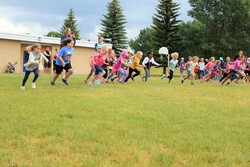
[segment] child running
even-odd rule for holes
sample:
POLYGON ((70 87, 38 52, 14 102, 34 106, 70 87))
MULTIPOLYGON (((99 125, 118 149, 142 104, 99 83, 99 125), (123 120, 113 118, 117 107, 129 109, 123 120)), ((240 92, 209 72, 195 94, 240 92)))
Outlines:
POLYGON ((73 57, 74 50, 73 45, 74 47, 74 39, 73 41, 70 37, 62 42, 63 46, 60 51, 59 51, 57 60, 56 61, 56 73, 51 82, 51 85, 54 86, 55 84, 55 82, 62 72, 64 69, 67 72, 65 78, 62 79, 62 81, 65 85, 69 86, 69 84, 67 80, 69 78, 73 71, 73 69, 70 62, 72 55, 73 57))
POLYGON ((36 87, 36 81, 39 76, 39 70, 42 70, 42 65, 41 63, 43 58, 46 62, 50 61, 41 53, 41 45, 37 43, 37 44, 32 45, 27 47, 26 50, 28 51, 29 55, 29 59, 27 63, 23 65, 26 67, 26 70, 24 78, 22 83, 21 90, 25 90, 25 84, 28 79, 31 72, 32 72, 34 73, 34 77, 32 83, 32 88, 35 89, 36 87))
POLYGON ((123 50, 120 56, 117 60, 115 64, 113 66, 111 74, 109 75, 106 81, 107 84, 109 80, 114 76, 116 72, 119 72, 119 83, 123 83, 124 81, 125 76, 126 78, 126 72, 122 67, 122 65, 128 67, 130 67, 130 65, 128 65, 125 61, 126 58, 129 54, 127 50, 123 50))
POLYGON ((147 67, 143 65, 141 65, 139 64, 141 59, 143 55, 143 52, 139 51, 133 56, 133 60, 131 66, 130 68, 129 66, 129 73, 126 79, 125 80, 126 83, 130 77, 134 82, 134 78, 139 75, 140 75, 140 71, 136 68, 139 67, 147 67), (132 74, 133 72, 137 73, 133 75, 132 74))
POLYGON ((145 69, 145 74, 147 75, 143 76, 142 75, 142 80, 145 81, 146 84, 149 76, 150 78, 150 69, 152 65, 152 64, 158 66, 159 66, 161 65, 156 62, 155 61, 153 57, 153 53, 154 52, 150 51, 147 53, 147 57, 145 57, 142 63, 143 66, 145 66, 144 71, 145 69))
POLYGON ((85 84, 87 84, 90 77, 94 74, 95 70, 94 63, 95 58, 101 53, 102 49, 102 45, 98 45, 97 47, 97 51, 95 52, 94 53, 92 56, 90 56, 89 64, 91 69, 90 70, 90 71, 87 77, 84 81, 85 84))
POLYGON ((240 55, 238 55, 240 54, 236 55, 234 60, 235 60, 232 67, 231 67, 229 75, 221 82, 222 87, 223 86, 225 82, 229 79, 228 84, 229 85, 234 79, 238 78, 239 74, 238 76, 237 72, 242 66, 240 59, 240 55))
POLYGON ((201 83, 207 80, 208 76, 209 78, 211 74, 211 69, 213 68, 215 64, 214 65, 215 59, 216 58, 212 57, 208 60, 210 61, 205 65, 204 70, 204 74, 206 75, 202 78, 201 83))
POLYGON ((178 58, 179 54, 176 52, 175 51, 172 55, 173 59, 169 62, 168 67, 170 68, 168 77, 167 77, 169 80, 169 84, 170 84, 173 77, 174 71, 176 67, 178 64, 178 58))
POLYGON ((94 82, 96 85, 100 85, 100 78, 102 78, 105 74, 105 72, 103 68, 102 69, 102 65, 103 65, 105 61, 108 56, 108 48, 107 46, 103 46, 102 48, 102 52, 96 55, 95 56, 94 61, 95 75, 91 82, 87 85, 92 86, 93 86, 94 82))
POLYGON ((196 56, 194 56, 193 59, 189 64, 189 69, 188 69, 190 74, 191 75, 189 75, 182 80, 181 83, 185 83, 183 82, 190 77, 191 81, 191 85, 194 85, 195 72, 194 71, 195 67, 199 64, 198 63, 199 58, 196 56))
POLYGON ((180 71, 180 79, 183 79, 183 75, 185 68, 185 66, 184 57, 182 57, 179 65, 180 71))

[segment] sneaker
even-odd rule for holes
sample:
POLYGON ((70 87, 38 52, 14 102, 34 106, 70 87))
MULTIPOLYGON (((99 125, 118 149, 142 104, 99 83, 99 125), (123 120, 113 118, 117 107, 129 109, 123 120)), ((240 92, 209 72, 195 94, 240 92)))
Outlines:
POLYGON ((88 80, 84 80, 84 83, 87 84, 88 82, 88 80))
POLYGON ((131 77, 132 81, 134 81, 134 77, 132 75, 131 77))
POLYGON ((69 86, 69 83, 66 81, 68 80, 62 79, 62 81, 65 85, 69 86))
POLYGON ((51 81, 51 86, 54 86, 55 84, 56 83, 51 81))
POLYGON ((100 80, 99 79, 95 81, 96 86, 97 85, 100 85, 100 80))
POLYGON ((35 89, 36 87, 36 83, 32 83, 32 89, 35 89))
POLYGON ((115 79, 111 78, 111 82, 114 82, 114 80, 115 79))
POLYGON ((87 85, 89 86, 93 86, 93 83, 91 82, 87 85))
POLYGON ((25 86, 21 86, 21 90, 25 91, 23 90, 25 90, 25 86))
POLYGON ((184 83, 184 79, 182 79, 181 81, 182 85, 184 83))
POLYGON ((191 82, 191 85, 194 85, 194 82, 191 82))
POLYGON ((163 74, 161 78, 161 80, 167 77, 166 74, 163 74))

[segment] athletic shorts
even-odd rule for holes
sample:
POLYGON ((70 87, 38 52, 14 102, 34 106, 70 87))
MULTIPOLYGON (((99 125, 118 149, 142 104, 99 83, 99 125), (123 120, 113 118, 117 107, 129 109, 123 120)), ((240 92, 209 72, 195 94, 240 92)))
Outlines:
POLYGON ((210 74, 210 70, 204 69, 204 75, 210 74))
POLYGON ((64 69, 67 73, 69 69, 72 69, 71 63, 69 63, 64 66, 66 67, 64 67, 57 65, 56 66, 56 74, 61 74, 61 73, 63 70, 64 69))
POLYGON ((94 66, 95 70, 95 75, 98 75, 103 72, 104 69, 100 66, 96 65, 94 66))

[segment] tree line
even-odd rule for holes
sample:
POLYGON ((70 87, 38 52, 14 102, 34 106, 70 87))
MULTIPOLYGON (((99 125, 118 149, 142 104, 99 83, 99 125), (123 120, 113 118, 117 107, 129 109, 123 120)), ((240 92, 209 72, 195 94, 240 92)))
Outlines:
MULTIPOLYGON (((159 0, 154 16, 152 16, 152 25, 141 30, 137 37, 128 41, 126 34, 125 25, 127 22, 122 9, 118 0, 111 0, 107 6, 107 14, 104 14, 101 20, 102 29, 98 33, 108 39, 106 42, 111 44, 118 55, 121 50, 128 47, 128 45, 135 51, 141 50, 145 53, 151 50, 155 52, 155 57, 164 63, 166 60, 161 56, 157 54, 159 48, 165 46, 169 48, 170 52, 176 51, 180 53, 181 56, 186 57, 190 55, 197 55, 201 57, 207 58, 212 56, 216 57, 229 56, 242 49, 246 54, 250 54, 250 2, 247 0, 232 0, 228 1, 220 0, 209 0, 205 1, 195 0, 188 0, 192 8, 187 14, 194 20, 188 22, 184 22, 178 19, 180 6, 172 0, 159 0)), ((60 37, 66 27, 70 27, 77 39, 80 39, 80 32, 77 27, 77 23, 72 8, 65 20, 60 32, 51 32, 46 35, 51 36, 60 37)))

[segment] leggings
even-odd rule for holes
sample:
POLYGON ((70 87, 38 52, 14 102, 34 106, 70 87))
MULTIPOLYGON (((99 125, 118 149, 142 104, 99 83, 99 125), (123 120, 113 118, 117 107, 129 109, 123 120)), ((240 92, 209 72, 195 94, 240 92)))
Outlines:
POLYGON ((22 84, 22 86, 25 86, 26 81, 27 81, 30 74, 32 72, 34 73, 33 83, 36 81, 39 76, 39 73, 38 68, 34 69, 33 71, 29 71, 26 70, 24 78, 22 84))
POLYGON ((144 68, 145 72, 146 75, 142 77, 145 78, 145 82, 147 82, 148 78, 149 76, 150 78, 150 68, 144 68))
POLYGON ((137 76, 140 75, 140 71, 139 70, 135 68, 136 69, 129 68, 129 73, 126 79, 125 80, 126 83, 128 80, 129 79, 132 77, 132 79, 137 76), (133 71, 134 72, 137 73, 132 76, 133 71))
POLYGON ((170 81, 171 79, 172 81, 173 76, 173 72, 174 73, 171 69, 168 77, 170 81))

